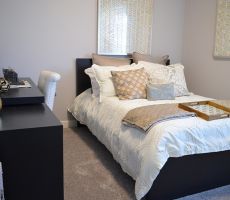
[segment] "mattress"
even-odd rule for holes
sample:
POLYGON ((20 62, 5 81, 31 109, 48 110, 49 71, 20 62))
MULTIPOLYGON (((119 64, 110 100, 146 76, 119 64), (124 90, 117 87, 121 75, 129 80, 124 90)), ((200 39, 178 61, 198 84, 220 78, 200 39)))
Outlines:
POLYGON ((137 129, 123 125, 121 121, 128 111, 141 106, 162 104, 169 103, 177 103, 212 100, 208 98, 196 95, 178 97, 174 100, 149 101, 145 99, 127 100, 120 100, 116 97, 104 97, 101 103, 98 98, 92 97, 90 88, 77 97, 68 110, 72 113, 75 118, 83 124, 87 125, 89 129, 108 149, 112 154, 115 160, 119 162, 124 172, 128 174, 136 181, 135 186, 135 193, 138 200, 145 196, 150 189, 154 181, 162 168, 167 161, 169 157, 179 157, 187 155, 223 151, 230 149, 230 118, 210 121, 206 121, 198 117, 191 117, 161 122, 152 128, 147 134, 137 129))

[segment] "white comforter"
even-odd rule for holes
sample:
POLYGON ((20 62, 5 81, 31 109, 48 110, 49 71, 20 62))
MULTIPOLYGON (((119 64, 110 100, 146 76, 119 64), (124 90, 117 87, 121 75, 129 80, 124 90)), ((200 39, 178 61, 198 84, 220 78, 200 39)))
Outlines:
POLYGON ((193 154, 222 151, 230 149, 230 118, 211 121, 206 121, 198 117, 192 117, 167 121, 160 123, 155 126, 146 134, 134 128, 127 127, 121 124, 122 119, 128 111, 134 108, 147 105, 167 103, 173 103, 210 100, 207 98, 195 95, 175 98, 177 100, 153 101, 148 101, 143 99, 133 100, 127 100, 119 101, 117 97, 108 97, 103 99, 103 102, 99 103, 98 98, 93 98, 89 89, 76 98, 73 104, 69 109, 75 117, 80 122, 87 125, 92 132, 112 153, 115 160, 119 162, 123 170, 131 176, 136 181, 135 188, 136 198, 139 200, 148 192, 152 184, 169 157, 178 157, 193 154))

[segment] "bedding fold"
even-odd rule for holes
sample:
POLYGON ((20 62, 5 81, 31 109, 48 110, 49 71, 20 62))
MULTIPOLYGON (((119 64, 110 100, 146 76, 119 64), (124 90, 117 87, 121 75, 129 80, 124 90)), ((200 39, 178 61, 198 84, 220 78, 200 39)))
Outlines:
POLYGON ((197 115, 193 112, 189 112, 179 108, 177 104, 165 104, 161 105, 151 105, 135 108, 129 111, 122 120, 122 123, 128 126, 134 127, 143 130, 144 132, 148 132, 153 126, 159 123, 164 121, 171 120, 188 117, 193 117, 197 115))

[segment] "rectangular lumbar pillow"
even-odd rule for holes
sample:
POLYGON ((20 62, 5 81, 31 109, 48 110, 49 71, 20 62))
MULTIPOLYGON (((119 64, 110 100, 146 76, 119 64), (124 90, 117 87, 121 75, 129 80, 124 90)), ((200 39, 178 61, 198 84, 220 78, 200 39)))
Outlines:
POLYGON ((112 78, 115 88, 116 94, 119 98, 120 100, 133 99, 141 99, 146 98, 146 88, 148 81, 148 75, 143 68, 140 69, 123 71, 112 71, 112 78))
POLYGON ((139 61, 151 62, 152 63, 157 63, 165 65, 167 65, 167 64, 169 61, 169 57, 170 56, 166 55, 160 58, 154 58, 153 56, 146 54, 142 54, 137 52, 133 52, 132 57, 134 63, 138 64, 139 61))
POLYGON ((131 61, 129 58, 118 58, 106 56, 96 55, 98 54, 92 54, 92 58, 93 64, 99 65, 102 66, 116 66, 129 65, 131 61))
POLYGON ((154 100, 173 100, 175 99, 174 90, 174 85, 173 83, 163 84, 153 84, 149 83, 147 86, 147 99, 151 101, 154 100))

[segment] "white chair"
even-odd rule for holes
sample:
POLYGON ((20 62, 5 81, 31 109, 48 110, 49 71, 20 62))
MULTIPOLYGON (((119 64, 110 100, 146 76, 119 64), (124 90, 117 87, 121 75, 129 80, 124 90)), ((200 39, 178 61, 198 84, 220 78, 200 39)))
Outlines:
POLYGON ((44 94, 45 98, 45 102, 52 111, 53 108, 54 100, 56 92, 56 89, 57 81, 59 81, 61 77, 60 74, 59 74, 55 72, 49 71, 43 70, 45 71, 41 71, 38 82, 38 87, 43 94, 44 94))

